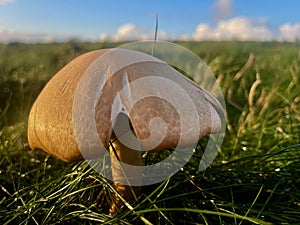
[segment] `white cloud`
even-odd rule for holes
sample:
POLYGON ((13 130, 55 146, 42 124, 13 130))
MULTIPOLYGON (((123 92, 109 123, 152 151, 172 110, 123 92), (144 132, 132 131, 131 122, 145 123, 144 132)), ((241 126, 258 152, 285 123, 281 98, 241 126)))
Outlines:
POLYGON ((15 0, 0 0, 0 5, 10 4, 11 3, 15 2, 15 0))
POLYGON ((115 35, 114 34, 114 38, 116 41, 123 40, 131 40, 140 39, 144 39, 145 35, 147 35, 148 32, 147 31, 145 28, 136 26, 135 24, 129 23, 130 24, 126 24, 118 28, 118 29, 115 35))
MULTIPOLYGON (((135 25, 135 24, 130 23, 122 25, 118 28, 115 34, 110 35, 106 33, 104 33, 100 34, 100 41, 106 41, 108 40, 119 41, 144 40, 150 40, 154 38, 154 34, 155 32, 154 30, 152 31, 145 27, 135 25)), ((166 32, 162 31, 158 31, 158 39, 165 39, 168 37, 167 36, 166 32)))
POLYGON ((212 27, 207 24, 199 24, 196 29, 192 36, 194 40, 241 40, 239 41, 254 40, 263 41, 272 40, 274 37, 272 32, 263 21, 255 20, 247 19, 249 18, 237 17, 239 18, 234 18, 227 20, 223 20, 219 21, 215 27, 212 27))
POLYGON ((279 27, 280 35, 282 40, 288 41, 292 41, 299 40, 300 38, 300 23, 295 23, 297 24, 284 24, 279 27))
POLYGON ((226 19, 232 15, 232 0, 216 0, 215 4, 214 5, 215 16, 217 20, 219 20, 226 19))
POLYGON ((99 41, 103 42, 108 41, 110 41, 110 36, 106 33, 102 33, 101 35, 100 33, 99 40, 99 41))

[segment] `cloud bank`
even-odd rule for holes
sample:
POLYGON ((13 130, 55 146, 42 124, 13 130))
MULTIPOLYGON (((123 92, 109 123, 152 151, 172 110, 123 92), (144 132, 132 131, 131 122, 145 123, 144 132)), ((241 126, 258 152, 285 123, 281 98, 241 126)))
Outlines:
POLYGON ((281 39, 289 41, 299 41, 300 37, 300 23, 296 23, 298 24, 285 24, 279 27, 281 38, 281 39))
MULTIPOLYGON (((219 20, 215 26, 205 23, 201 23, 196 26, 194 32, 190 34, 169 34, 162 30, 158 32, 158 39, 165 40, 182 40, 205 41, 209 40, 216 41, 229 41, 233 40, 240 41, 270 41, 274 40, 279 41, 294 41, 300 39, 300 23, 290 24, 284 24, 274 29, 270 28, 266 20, 258 19, 251 19, 243 17, 238 17, 229 19, 219 20)), ((154 35, 154 31, 147 29, 148 28, 138 26, 131 23, 130 24, 126 24, 118 28, 114 34, 109 35, 105 33, 101 34, 100 39, 101 41, 108 40, 115 41, 126 40, 124 41, 153 39, 154 35)))
POLYGON ((215 27, 210 26, 207 24, 199 24, 196 29, 192 36, 194 40, 235 40, 245 41, 249 40, 262 41, 268 41, 276 38, 274 33, 267 27, 263 21, 257 21, 245 18, 239 17, 240 18, 235 18, 227 20, 223 20, 219 21, 215 27))
MULTIPOLYGON (((270 29, 266 20, 258 20, 241 17, 234 18, 218 20, 214 26, 206 23, 200 23, 197 25, 192 33, 178 34, 170 34, 162 30, 158 31, 158 39, 163 40, 185 40, 204 41, 208 40, 219 41, 225 40, 226 41, 234 40, 241 41, 270 41, 274 40, 279 41, 291 41, 300 40, 300 23, 290 24, 282 24, 276 28, 270 29)), ((128 23, 117 28, 115 32, 110 34, 106 33, 100 33, 99 36, 93 39, 81 36, 71 36, 60 34, 52 34, 33 32, 25 32, 6 29, 0 27, 0 41, 5 43, 14 41, 25 42, 54 42, 65 41, 76 38, 80 40, 99 41, 122 41, 145 40, 150 40, 154 38, 154 31, 144 26, 140 26, 132 23, 128 23)))
POLYGON ((37 32, 33 32, 27 31, 28 32, 23 31, 19 31, 15 30, 2 28, 0 26, 0 43, 18 42, 33 43, 40 42, 44 43, 51 42, 55 42, 66 41, 72 39, 72 37, 60 34, 50 34, 37 32))

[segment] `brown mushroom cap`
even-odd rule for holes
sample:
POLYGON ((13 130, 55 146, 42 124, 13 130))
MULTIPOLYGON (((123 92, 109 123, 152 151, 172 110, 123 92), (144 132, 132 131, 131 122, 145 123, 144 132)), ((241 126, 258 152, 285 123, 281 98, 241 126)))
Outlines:
MULTIPOLYGON (((107 78, 95 107, 95 120, 98 137, 106 148, 113 130, 112 113, 115 104, 120 104, 121 109, 126 112, 136 136, 145 150, 161 150, 166 148, 175 147, 179 144, 186 147, 195 143, 195 133, 197 140, 210 133, 217 132, 221 126, 220 114, 222 113, 222 108, 217 100, 205 90, 193 83, 167 64, 157 60, 152 60, 152 56, 147 56, 150 60, 128 65, 116 71, 107 78), (191 99, 196 111, 196 118, 188 107, 191 99), (181 101, 186 98, 184 91, 188 97, 187 101, 181 101), (185 129, 182 128, 182 121, 185 125, 185 129), (123 87, 129 84, 128 89, 123 87), (156 138, 161 138, 158 143, 156 138), (116 103, 117 98, 120 102, 116 103)), ((73 104, 78 84, 88 67, 101 56, 105 55, 110 50, 99 50, 84 54, 75 59, 58 72, 48 83, 38 97, 34 104, 30 113, 28 127, 28 137, 30 148, 40 148, 53 155, 65 161, 76 161, 84 159, 78 147, 72 122, 73 104)), ((104 60, 103 67, 108 67, 117 62, 104 60)), ((96 157, 100 153, 88 152, 89 157, 96 157)))
POLYGON ((29 144, 32 149, 39 148, 53 155, 58 158, 69 162, 82 160, 83 158, 77 146, 73 132, 72 121, 72 106, 77 85, 85 71, 93 61, 109 50, 99 50, 84 54, 76 58, 59 71, 46 85, 39 95, 33 105, 29 116, 28 127, 28 140, 29 144))

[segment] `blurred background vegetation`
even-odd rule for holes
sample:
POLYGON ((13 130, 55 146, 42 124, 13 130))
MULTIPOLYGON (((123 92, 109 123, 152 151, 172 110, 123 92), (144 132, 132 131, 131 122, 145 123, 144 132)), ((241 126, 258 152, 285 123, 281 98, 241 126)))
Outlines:
POLYGON ((67 164, 41 151, 33 151, 28 148, 26 133, 28 116, 32 104, 48 80, 65 65, 77 56, 88 51, 120 45, 122 43, 86 43, 72 41, 64 43, 42 44, 24 44, 20 43, 0 44, 0 208, 0 220, 5 224, 53 224, 57 223, 84 224, 100 223, 117 224, 250 224, 297 224, 300 220, 300 87, 300 43, 268 42, 177 42, 181 45, 191 50, 201 57, 216 76, 224 94, 227 110, 227 126, 226 135, 218 156, 211 167, 204 172, 199 172, 197 163, 201 153, 201 145, 198 146, 192 159, 181 171, 161 184, 144 187, 142 199, 134 208, 113 218, 107 215, 104 209, 97 208, 94 204, 96 197, 101 190, 106 192, 113 191, 109 182, 99 176, 84 162, 67 164))

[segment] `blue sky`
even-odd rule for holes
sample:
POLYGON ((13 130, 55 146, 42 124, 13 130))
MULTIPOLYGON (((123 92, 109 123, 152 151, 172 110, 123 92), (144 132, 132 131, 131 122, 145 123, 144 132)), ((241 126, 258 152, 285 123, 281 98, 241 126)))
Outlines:
POLYGON ((62 41, 72 38, 95 41, 102 40, 137 40, 153 38, 155 23, 155 14, 158 14, 159 22, 159 39, 168 40, 180 39, 189 40, 229 40, 233 39, 244 40, 285 40, 292 41, 300 37, 300 1, 294 0, 206 0, 166 1, 134 0, 130 1, 104 0, 0 0, 0 42, 19 41, 33 42, 62 41))

